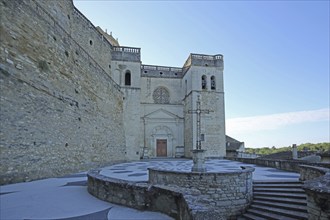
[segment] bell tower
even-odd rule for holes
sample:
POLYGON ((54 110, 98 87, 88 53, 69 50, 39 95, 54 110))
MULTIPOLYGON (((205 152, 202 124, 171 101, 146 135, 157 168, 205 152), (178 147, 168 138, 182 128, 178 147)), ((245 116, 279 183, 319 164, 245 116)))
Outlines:
POLYGON ((226 155, 225 134, 225 123, 224 100, 223 71, 224 68, 222 55, 212 55, 190 54, 184 66, 184 76, 183 78, 185 95, 183 100, 184 106, 185 121, 184 126, 184 131, 185 157, 191 157, 191 150, 195 149, 197 138, 197 115, 188 113, 193 109, 196 109, 196 103, 199 95, 200 99, 201 108, 207 109, 211 112, 208 114, 201 115, 200 131, 202 137, 200 137, 202 149, 206 150, 205 157, 212 157, 221 158, 226 155))

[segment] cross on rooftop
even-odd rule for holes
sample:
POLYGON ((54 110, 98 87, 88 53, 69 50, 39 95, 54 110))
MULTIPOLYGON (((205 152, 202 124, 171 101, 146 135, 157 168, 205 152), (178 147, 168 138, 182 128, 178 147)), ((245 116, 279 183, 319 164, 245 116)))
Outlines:
POLYGON ((201 114, 203 113, 208 114, 214 111, 209 110, 201 109, 200 95, 199 96, 198 94, 196 103, 197 107, 196 110, 188 110, 188 113, 193 114, 197 114, 197 135, 196 148, 197 150, 201 150, 201 114))

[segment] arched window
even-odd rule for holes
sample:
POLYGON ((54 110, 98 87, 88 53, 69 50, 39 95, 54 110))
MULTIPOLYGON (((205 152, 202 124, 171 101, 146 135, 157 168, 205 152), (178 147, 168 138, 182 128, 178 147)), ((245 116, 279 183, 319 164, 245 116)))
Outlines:
POLYGON ((129 85, 131 85, 131 74, 128 70, 125 74, 125 85, 131 86, 129 85))
POLYGON ((215 76, 211 76, 211 90, 215 90, 216 89, 216 85, 215 76))
POLYGON ((170 99, 170 96, 168 90, 164 87, 159 87, 155 89, 153 93, 153 98, 155 103, 160 104, 168 104, 170 99))
POLYGON ((204 74, 202 77, 202 89, 207 89, 207 78, 204 74))

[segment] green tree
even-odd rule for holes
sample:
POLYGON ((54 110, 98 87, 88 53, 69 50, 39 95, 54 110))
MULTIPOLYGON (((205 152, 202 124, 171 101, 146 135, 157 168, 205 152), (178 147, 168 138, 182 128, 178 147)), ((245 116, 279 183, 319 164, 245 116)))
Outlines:
MULTIPOLYGON (((264 155, 276 153, 286 151, 291 151, 292 149, 292 147, 290 146, 277 148, 274 146, 270 148, 269 147, 257 148, 247 148, 246 147, 245 152, 250 153, 254 153, 264 155)), ((298 151, 303 151, 305 150, 318 152, 318 151, 322 152, 323 151, 330 151, 330 142, 326 142, 322 143, 317 143, 315 144, 311 143, 307 143, 301 144, 297 146, 298 151)))

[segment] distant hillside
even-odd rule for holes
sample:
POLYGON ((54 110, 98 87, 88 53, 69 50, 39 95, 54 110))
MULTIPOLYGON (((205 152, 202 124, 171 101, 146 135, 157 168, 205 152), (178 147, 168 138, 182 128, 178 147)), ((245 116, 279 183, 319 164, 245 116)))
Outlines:
MULTIPOLYGON (((297 146, 298 151, 312 151, 316 152, 329 151, 330 149, 330 142, 325 142, 323 143, 318 143, 314 144, 312 143, 308 143, 302 144, 297 146)), ((287 146, 289 147, 284 147, 278 148, 274 147, 268 148, 270 147, 258 148, 245 148, 245 152, 249 153, 253 153, 258 154, 265 155, 282 152, 289 151, 291 151, 291 146, 287 146)))

